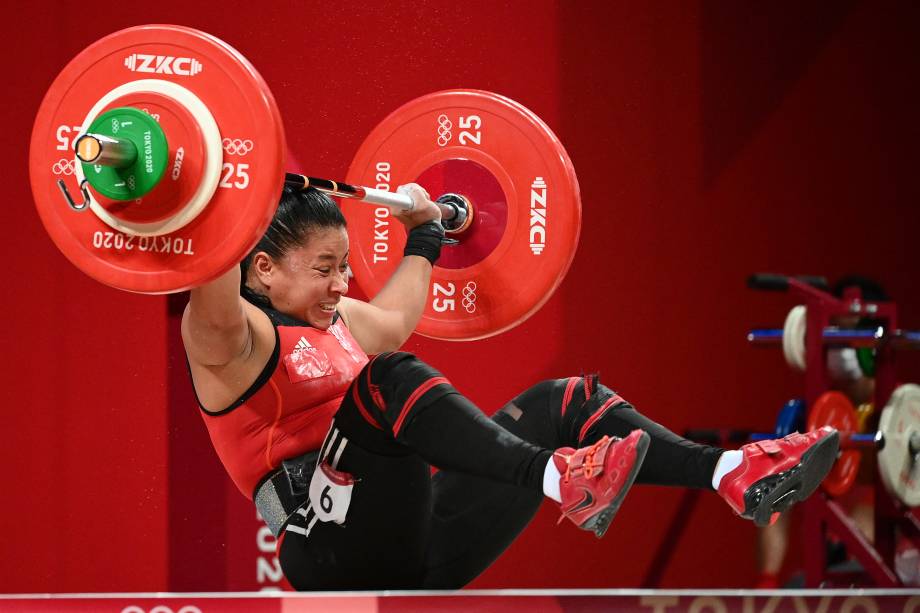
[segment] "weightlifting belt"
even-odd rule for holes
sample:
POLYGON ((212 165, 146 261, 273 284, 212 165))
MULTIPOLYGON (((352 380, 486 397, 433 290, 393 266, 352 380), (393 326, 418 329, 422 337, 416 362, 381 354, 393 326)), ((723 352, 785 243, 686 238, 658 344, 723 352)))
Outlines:
POLYGON ((319 455, 319 449, 295 458, 284 460, 281 468, 265 478, 257 488, 253 499, 262 518, 276 537, 278 537, 291 516, 301 506, 307 501, 310 483, 319 455))

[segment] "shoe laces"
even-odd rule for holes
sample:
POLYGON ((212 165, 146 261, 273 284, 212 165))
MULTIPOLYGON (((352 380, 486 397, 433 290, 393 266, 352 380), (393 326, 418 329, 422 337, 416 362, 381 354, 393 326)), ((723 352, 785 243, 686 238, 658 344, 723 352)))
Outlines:
MULTIPOLYGON (((600 448, 608 441, 610 437, 606 435, 587 449, 581 467, 583 475, 587 478, 591 478, 597 469, 603 468, 603 462, 595 460, 600 448)), ((570 480, 573 470, 571 462, 567 462, 565 473, 563 477, 565 484, 570 480)))
POLYGON ((817 437, 812 436, 812 432, 808 432, 802 433, 796 431, 784 437, 782 440, 790 444, 794 445, 803 444, 807 444, 813 442, 812 439, 817 437))

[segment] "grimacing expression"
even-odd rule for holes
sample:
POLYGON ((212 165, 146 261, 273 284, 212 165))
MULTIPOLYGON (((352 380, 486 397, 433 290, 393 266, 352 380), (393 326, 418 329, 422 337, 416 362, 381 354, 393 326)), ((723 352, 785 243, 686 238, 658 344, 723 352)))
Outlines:
POLYGON ((349 242, 345 227, 316 229, 308 234, 304 245, 291 250, 284 255, 279 262, 275 261, 269 286, 269 297, 274 307, 280 311, 305 321, 317 329, 326 330, 332 323, 336 307, 341 298, 348 290, 348 260, 349 242))

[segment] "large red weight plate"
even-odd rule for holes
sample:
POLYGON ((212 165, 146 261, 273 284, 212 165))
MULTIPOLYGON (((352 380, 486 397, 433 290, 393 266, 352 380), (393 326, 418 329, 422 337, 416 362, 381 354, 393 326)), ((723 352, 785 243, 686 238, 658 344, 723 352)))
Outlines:
MULTIPOLYGON (((253 66, 237 51, 215 37, 190 28, 168 25, 151 25, 126 29, 105 37, 78 54, 57 77, 43 100, 34 124, 30 152, 30 177, 37 208, 50 237, 72 263, 95 279, 116 288, 145 293, 179 292, 212 280, 241 260, 257 241, 273 216, 282 187, 285 145, 280 114, 271 93, 253 66), (55 181, 61 178, 74 198, 80 200, 73 141, 99 112, 125 102, 163 116, 160 121, 170 145, 169 160, 163 181, 171 181, 176 172, 194 183, 209 180, 213 193, 199 213, 181 227, 164 234, 154 230, 146 232, 129 222, 159 222, 175 213, 163 201, 153 205, 159 185, 144 198, 121 205, 99 197, 90 211, 75 212, 67 205, 55 181), (200 161, 201 142, 179 154, 175 143, 198 136, 206 115, 212 117, 217 129, 204 141, 218 144, 216 153, 200 161), (187 122, 189 110, 196 124, 170 128, 176 122, 187 122), (107 211, 116 217, 104 220, 107 211)), ((185 198, 191 188, 187 185, 173 188, 178 198, 185 198)))
MULTIPOLYGON (((547 125, 528 109, 504 96, 484 91, 452 90, 430 94, 407 103, 385 118, 362 143, 348 171, 347 182, 391 191, 403 183, 418 182, 435 198, 448 191, 463 194, 473 203, 474 217, 469 229, 455 236, 460 244, 442 249, 442 257, 434 268, 429 299, 417 331, 426 336, 449 340, 471 340, 492 336, 523 322, 546 302, 563 279, 575 254, 581 227, 580 191, 574 169, 565 149, 547 125)), ((369 296, 377 294, 399 263, 405 242, 404 227, 390 218, 387 208, 345 203, 352 242, 351 263, 358 283, 369 296)))
MULTIPOLYGON (((858 418, 854 407, 845 395, 836 391, 828 391, 821 395, 815 402, 808 414, 806 427, 810 432, 826 425, 835 428, 842 433, 847 432, 854 433, 858 432, 858 418)), ((829 494, 833 496, 839 496, 849 491, 855 482, 859 469, 861 453, 858 449, 841 450, 832 469, 822 483, 822 488, 829 494)))

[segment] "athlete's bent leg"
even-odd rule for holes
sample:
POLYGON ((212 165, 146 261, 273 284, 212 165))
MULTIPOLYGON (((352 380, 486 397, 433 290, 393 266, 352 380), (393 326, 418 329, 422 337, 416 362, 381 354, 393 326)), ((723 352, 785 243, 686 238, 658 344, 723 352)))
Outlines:
POLYGON ((716 490, 736 512, 762 526, 795 503, 804 500, 814 491, 832 467, 839 444, 837 432, 827 427, 811 433, 791 435, 781 440, 751 443, 738 450, 730 451, 695 443, 677 435, 640 413, 613 391, 598 382, 596 376, 555 381, 547 388, 546 382, 532 388, 501 410, 521 424, 515 431, 521 437, 541 444, 579 446, 590 444, 604 436, 623 436, 637 428, 649 433, 651 441, 636 482, 640 483, 716 490))
POLYGON ((712 475, 719 458, 724 450, 696 443, 681 437, 637 411, 633 406, 608 387, 600 383, 596 374, 587 376, 545 381, 525 391, 500 410, 495 416, 496 421, 525 440, 548 447, 582 447, 596 443, 603 436, 625 437, 634 430, 641 429, 650 435, 650 444, 644 461, 636 479, 636 483, 712 489, 712 475))
MULTIPOLYGON (((606 435, 625 437, 638 428, 651 434, 651 442, 635 482, 676 484, 711 488, 712 471, 721 450, 696 444, 681 438, 641 415, 612 391, 598 383, 596 375, 544 381, 521 393, 493 416, 495 422, 518 437, 546 448, 583 447, 593 444, 606 435), (645 466, 655 449, 659 465, 674 462, 683 463, 683 474, 669 475, 660 466, 648 473, 645 466), (614 407, 625 412, 614 414, 614 407)), ((539 508, 542 497, 525 490, 451 471, 443 471, 435 475, 433 483, 434 500, 431 542, 427 555, 425 585, 429 589, 455 589, 463 586, 485 570, 513 541, 528 524, 539 508)))

